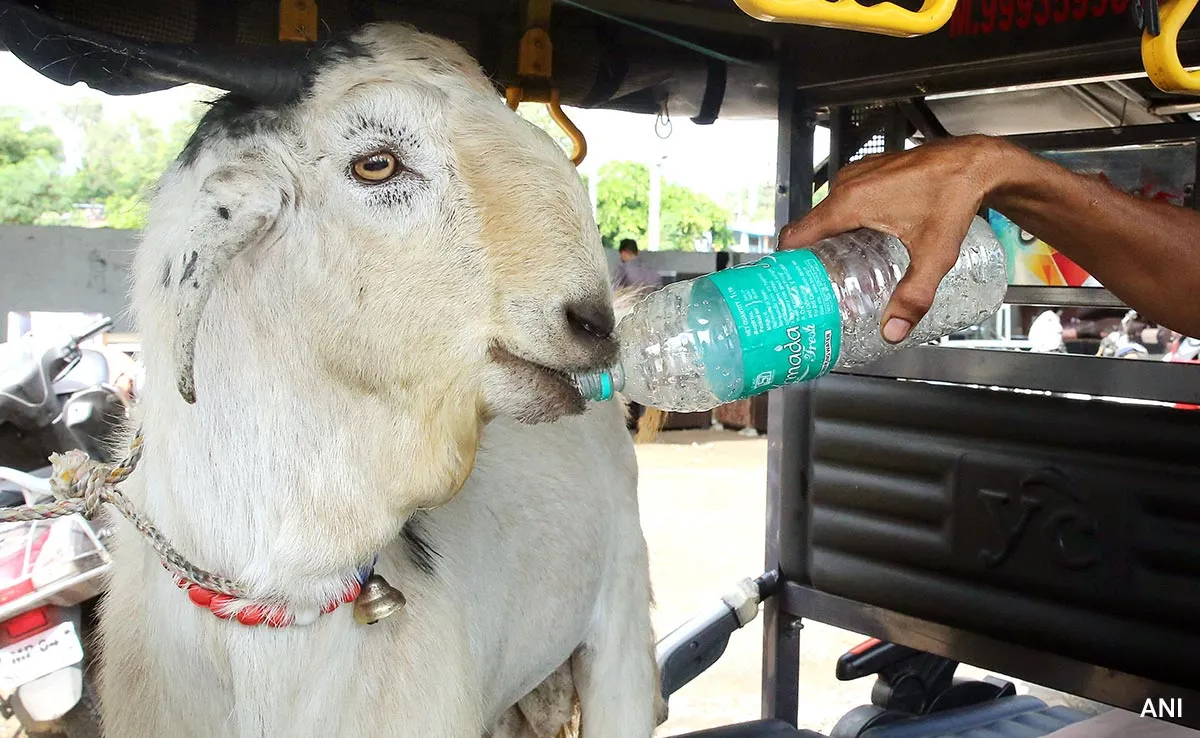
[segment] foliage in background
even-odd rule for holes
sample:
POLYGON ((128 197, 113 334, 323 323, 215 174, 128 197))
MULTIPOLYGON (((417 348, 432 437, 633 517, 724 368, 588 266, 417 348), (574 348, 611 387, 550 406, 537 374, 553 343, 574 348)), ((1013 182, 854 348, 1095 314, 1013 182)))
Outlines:
POLYGON ((0 113, 0 224, 33 223, 45 212, 60 211, 70 206, 59 171, 63 161, 62 143, 49 127, 43 126, 23 128, 21 115, 16 111, 4 108, 0 113))
POLYGON ((203 111, 198 105, 188 110, 184 116, 165 131, 146 118, 136 114, 117 119, 105 118, 99 102, 93 99, 86 99, 67 107, 64 113, 84 133, 85 151, 81 168, 72 177, 71 194, 74 203, 103 203, 107 226, 115 228, 140 228, 144 226, 150 191, 184 146, 203 111))
MULTIPOLYGON (((184 145, 204 110, 197 104, 166 131, 143 116, 106 117, 102 103, 93 97, 64 106, 63 117, 82 132, 84 154, 78 170, 64 174, 63 144, 48 126, 25 126, 19 111, 0 109, 0 222, 12 224, 104 225, 114 228, 143 228, 150 191, 184 145)), ((646 165, 628 160, 607 163, 597 171, 597 221, 604 245, 614 249, 622 238, 634 238, 644 247, 647 241, 650 171, 646 165)), ((709 242, 717 249, 733 244, 730 211, 703 194, 672 182, 661 182, 660 249, 694 251, 697 243, 709 242)), ((521 106, 520 115, 547 132, 567 152, 571 144, 541 105, 521 106)))
POLYGON ((61 142, 48 126, 35 126, 23 130, 20 111, 6 108, 0 110, 0 166, 12 165, 43 154, 59 161, 63 155, 61 142))
POLYGON ((732 232, 729 226, 730 217, 728 212, 709 197, 678 184, 666 182, 662 184, 661 226, 661 247, 668 250, 694 251, 698 242, 709 238, 715 251, 730 246, 734 241, 732 232))
POLYGON ((812 204, 814 207, 826 198, 829 193, 829 187, 828 183, 825 183, 813 194, 812 204))
MULTIPOLYGON (((623 238, 634 238, 644 247, 646 243, 649 211, 649 168, 644 164, 628 161, 606 163, 597 173, 597 222, 605 247, 615 248, 623 238)), ((730 211, 706 196, 675 183, 663 182, 661 190, 660 247, 666 250, 695 250, 696 242, 711 238, 714 248, 726 247, 734 242, 729 226, 730 211)), ((525 119, 545 131, 568 155, 572 148, 571 142, 549 115, 544 105, 521 105, 517 111, 525 119)), ((773 193, 769 192, 765 201, 773 208, 773 193)), ((588 178, 581 174, 586 188, 589 184, 588 178)))
POLYGON ((100 224, 115 228, 143 228, 150 190, 179 153, 204 109, 197 104, 167 130, 136 114, 118 118, 106 117, 101 103, 96 98, 85 98, 64 107, 63 117, 82 132, 85 152, 78 171, 63 174, 63 144, 46 125, 23 129, 21 115, 15 111, 0 113, 0 222, 14 224, 45 224, 88 225, 90 214, 103 214, 100 224))
POLYGON ((608 248, 616 248, 622 239, 633 238, 644 248, 646 244, 649 208, 649 169, 645 164, 629 161, 615 161, 604 164, 597 172, 597 206, 596 219, 604 246, 608 248))
MULTIPOLYGON (((616 161, 605 164, 598 171, 597 223, 605 246, 614 249, 623 238, 634 238, 643 249, 646 245, 649 216, 650 171, 648 165, 629 161, 616 161)), ((660 220, 660 248, 666 250, 695 251, 697 242, 710 240, 714 248, 719 249, 733 244, 733 235, 729 227, 730 213, 707 196, 675 183, 663 181, 661 185, 660 220)))

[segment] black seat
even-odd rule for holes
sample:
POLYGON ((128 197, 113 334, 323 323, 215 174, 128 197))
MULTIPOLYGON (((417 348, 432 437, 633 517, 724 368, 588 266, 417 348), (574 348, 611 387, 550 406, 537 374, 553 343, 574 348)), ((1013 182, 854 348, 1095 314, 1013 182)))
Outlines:
POLYGON ((722 727, 682 735, 677 738, 826 738, 820 734, 808 731, 798 730, 787 723, 780 721, 769 720, 767 721, 757 721, 722 727))
MULTIPOLYGON (((1087 719, 1089 715, 1064 706, 1048 706, 1040 699, 1030 696, 1016 696, 1003 698, 989 703, 964 707, 919 717, 907 718, 897 714, 894 721, 865 730, 859 738, 1042 738, 1060 729, 1087 719)), ((797 729, 782 721, 757 721, 685 734, 677 738, 825 738, 822 734, 797 729)))
POLYGON ((1041 738, 1055 731, 1091 717, 1076 710, 1061 706, 1048 707, 1041 699, 1029 696, 1005 697, 993 702, 959 708, 920 717, 904 719, 869 729, 861 734, 861 738, 1041 738))

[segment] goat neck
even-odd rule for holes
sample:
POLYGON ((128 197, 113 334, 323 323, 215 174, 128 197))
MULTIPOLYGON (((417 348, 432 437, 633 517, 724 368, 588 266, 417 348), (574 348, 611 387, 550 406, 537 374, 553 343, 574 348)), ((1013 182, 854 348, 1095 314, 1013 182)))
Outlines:
POLYGON ((235 287, 215 293, 197 344, 198 402, 188 405, 177 393, 170 353, 154 349, 171 344, 151 319, 143 330, 147 371, 143 424, 148 446, 139 475, 145 509, 182 552, 199 566, 244 581, 254 597, 279 597, 302 605, 322 602, 344 590, 347 578, 396 536, 413 511, 442 503, 462 486, 471 469, 481 417, 469 401, 445 388, 399 382, 386 396, 347 384, 307 350, 301 333, 280 331, 292 340, 264 341, 261 322, 272 308, 244 298, 255 293, 235 287))

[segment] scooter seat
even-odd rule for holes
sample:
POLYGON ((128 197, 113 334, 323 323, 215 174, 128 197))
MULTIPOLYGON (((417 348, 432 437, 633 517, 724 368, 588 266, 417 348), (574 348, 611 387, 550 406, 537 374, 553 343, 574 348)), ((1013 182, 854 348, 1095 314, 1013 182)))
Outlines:
MULTIPOLYGON (((1067 707, 1046 705, 1042 700, 1029 696, 1001 698, 989 703, 964 707, 926 716, 911 718, 870 729, 862 733, 860 738, 1042 738, 1057 730, 1087 719, 1089 715, 1067 707)), ((756 721, 705 730, 678 736, 677 738, 824 738, 823 734, 797 729, 782 721, 756 721)))
POLYGON ((678 736, 676 738, 825 738, 820 734, 797 729, 785 722, 772 720, 758 721, 710 729, 678 736))
POLYGON ((860 738, 1040 738, 1069 725, 1087 720, 1090 716, 1076 710, 1061 706, 1048 707, 1041 699, 1030 696, 1014 696, 979 705, 973 705, 919 717, 910 718, 868 729, 862 733, 860 738))

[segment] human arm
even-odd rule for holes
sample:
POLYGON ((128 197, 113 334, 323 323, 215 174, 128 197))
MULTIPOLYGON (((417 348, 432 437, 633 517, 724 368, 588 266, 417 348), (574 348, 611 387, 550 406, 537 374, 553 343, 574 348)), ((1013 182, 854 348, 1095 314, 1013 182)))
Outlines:
POLYGON ((1145 317, 1187 335, 1200 335, 1200 306, 1194 297, 1200 286, 1200 213, 1160 202, 1140 200, 1098 180, 1079 175, 1002 140, 983 136, 968 136, 929 143, 907 152, 868 157, 841 170, 828 197, 804 218, 785 227, 780 235, 779 249, 805 248, 829 236, 864 227, 896 235, 909 249, 912 263, 886 309, 883 324, 884 339, 898 343, 926 312, 942 279, 954 264, 973 217, 981 207, 992 207, 1069 257, 1145 317))

